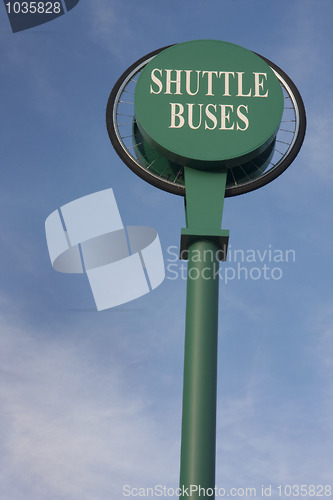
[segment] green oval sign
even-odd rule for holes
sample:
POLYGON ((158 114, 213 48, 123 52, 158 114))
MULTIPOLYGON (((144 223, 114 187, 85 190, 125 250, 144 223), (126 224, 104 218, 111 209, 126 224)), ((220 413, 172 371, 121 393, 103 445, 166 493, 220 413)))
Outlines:
POLYGON ((280 82, 272 70, 262 58, 250 51, 234 44, 212 40, 199 40, 175 45, 163 51, 153 58, 142 71, 135 88, 134 102, 136 123, 144 139, 163 156, 176 163, 202 169, 229 167, 249 161, 261 155, 274 140, 283 112, 284 100, 280 82))

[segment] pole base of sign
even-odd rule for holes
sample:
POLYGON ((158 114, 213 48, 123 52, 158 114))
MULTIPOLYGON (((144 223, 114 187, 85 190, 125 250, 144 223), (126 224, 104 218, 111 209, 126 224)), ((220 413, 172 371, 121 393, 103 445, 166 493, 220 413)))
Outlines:
POLYGON ((184 260, 188 260, 188 249, 190 245, 196 241, 211 241, 215 243, 219 248, 216 253, 217 260, 224 262, 227 258, 227 253, 229 237, 229 230, 224 230, 222 229, 218 230, 196 229, 182 228, 181 232, 180 255, 180 259, 184 260))

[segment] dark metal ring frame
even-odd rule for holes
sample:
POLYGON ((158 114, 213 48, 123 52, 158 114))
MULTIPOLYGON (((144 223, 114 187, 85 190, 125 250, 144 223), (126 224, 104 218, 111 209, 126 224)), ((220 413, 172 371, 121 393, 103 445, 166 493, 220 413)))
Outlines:
MULTIPOLYGON (((297 88, 290 78, 275 64, 259 54, 258 55, 270 66, 279 80, 284 94, 285 101, 293 106, 285 106, 285 112, 290 115, 284 120, 283 114, 276 142, 283 144, 286 151, 282 152, 275 147, 276 162, 270 162, 272 166, 258 177, 239 184, 235 180, 235 184, 226 188, 225 196, 229 197, 243 194, 258 189, 272 181, 284 172, 296 157, 303 143, 306 127, 306 116, 303 102, 297 88), (279 131, 285 135, 292 134, 292 139, 283 141, 279 139, 279 131), (283 123, 293 124, 294 130, 283 129, 283 123)), ((138 74, 153 57, 170 46, 166 46, 149 53, 131 65, 121 76, 116 83, 109 97, 106 113, 107 130, 113 147, 123 162, 137 175, 154 186, 177 195, 185 196, 185 186, 168 180, 151 172, 139 163, 138 159, 130 151, 134 146, 127 147, 124 142, 119 130, 117 119, 119 102, 128 82, 134 82, 133 77, 138 74)), ((127 115, 133 122, 134 116, 133 110, 133 116, 127 115)), ((123 125, 131 125, 130 121, 123 125)))

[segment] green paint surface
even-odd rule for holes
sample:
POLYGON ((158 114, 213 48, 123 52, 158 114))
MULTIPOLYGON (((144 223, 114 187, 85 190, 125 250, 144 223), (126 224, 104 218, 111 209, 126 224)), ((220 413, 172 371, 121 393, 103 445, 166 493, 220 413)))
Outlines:
MULTIPOLYGON (((185 489, 195 485, 206 489, 215 487, 216 412, 217 366, 218 319, 218 298, 219 280, 218 275, 219 263, 216 257, 218 248, 213 242, 205 240, 193 243, 189 250, 187 289, 184 377, 182 429, 180 487, 185 489)), ((209 497, 197 491, 190 497, 195 500, 209 497)))
POLYGON ((175 45, 161 52, 151 60, 143 70, 136 85, 134 98, 136 122, 141 134, 148 144, 171 161, 178 164, 206 170, 232 166, 252 160, 265 151, 274 140, 282 116, 284 101, 280 84, 274 73, 265 61, 251 51, 230 43, 212 40, 199 40, 175 45))

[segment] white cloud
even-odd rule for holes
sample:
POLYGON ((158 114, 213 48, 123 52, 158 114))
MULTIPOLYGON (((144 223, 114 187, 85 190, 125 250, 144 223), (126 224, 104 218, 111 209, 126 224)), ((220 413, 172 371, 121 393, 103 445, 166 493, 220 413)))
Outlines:
POLYGON ((332 456, 330 443, 332 432, 329 423, 332 410, 332 403, 328 409, 323 398, 318 406, 318 398, 312 399, 310 394, 305 401, 301 396, 293 401, 286 397, 286 401, 274 402, 274 396, 264 384, 265 373, 254 392, 251 382, 243 397, 227 397, 219 403, 217 445, 217 485, 225 487, 256 487, 258 492, 262 485, 272 485, 276 488, 280 484, 284 485, 289 484, 330 484, 332 463, 332 456))
POLYGON ((2 403, 1 415, 2 429, 0 437, 2 478, 0 487, 1 497, 14 500, 29 499, 61 498, 82 500, 120 498, 122 486, 132 481, 145 483, 152 477, 167 477, 172 455, 177 455, 177 447, 172 441, 167 443, 166 433, 147 410, 149 403, 141 394, 134 396, 121 388, 123 384, 121 370, 111 354, 109 370, 103 371, 89 359, 89 354, 70 339, 61 341, 46 332, 44 339, 41 332, 29 332, 8 324, 2 319, 1 356, 2 385, 0 390, 2 403))
MULTIPOLYGON (((104 314, 105 324, 94 316, 92 320, 81 316, 64 326, 60 322, 47 328, 24 329, 18 326, 19 320, 1 317, 1 421, 0 442, 1 456, 0 497, 15 500, 43 500, 47 498, 60 500, 122 499, 122 485, 150 487, 160 483, 177 488, 179 470, 180 406, 179 392, 182 381, 179 372, 178 389, 174 390, 175 369, 170 362, 175 353, 171 349, 171 344, 182 345, 183 340, 182 308, 176 306, 185 287, 174 287, 174 283, 163 292, 162 286, 154 299, 163 304, 162 311, 153 301, 140 320, 127 314, 123 321, 115 320, 111 314, 104 314), (156 387, 146 385, 133 378, 140 372, 146 378, 147 370, 129 372, 130 366, 156 355, 165 360, 158 366, 156 387), (110 332, 101 336, 101 329, 106 329, 106 323, 110 332), (92 354, 94 344, 99 346, 97 355, 92 354), (165 392, 170 386, 172 395, 165 392), (157 333, 155 325, 162 325, 157 333)), ((238 381, 244 388, 233 394, 221 386, 219 390, 217 448, 217 485, 229 487, 259 487, 263 484, 326 484, 330 477, 332 460, 330 442, 332 434, 331 413, 332 361, 330 351, 332 318, 330 304, 308 317, 309 328, 318 339, 318 346, 310 370, 324 370, 319 393, 314 396, 311 391, 294 398, 286 393, 284 398, 274 394, 278 384, 272 377, 270 362, 271 352, 266 352, 259 344, 245 380, 244 369, 238 381)), ((226 305, 230 317, 241 311, 251 320, 258 321, 257 311, 253 317, 250 309, 232 296, 226 305)), ((154 374, 155 366, 149 366, 150 375, 154 374)), ((226 327, 223 320, 221 327, 224 332, 226 327)), ((12 309, 7 301, 6 310, 12 309)))
POLYGON ((125 16, 122 11, 123 5, 108 0, 99 0, 91 4, 90 8, 89 17, 91 20, 90 31, 90 35, 93 41, 101 47, 109 52, 119 60, 122 61, 124 56, 124 50, 133 45, 135 39, 135 35, 130 27, 128 20, 128 16, 125 16))
MULTIPOLYGON (((323 485, 330 484, 331 479, 332 459, 331 443, 333 430, 332 422, 333 400, 333 328, 332 305, 329 299, 327 303, 310 310, 304 320, 305 326, 302 335, 307 352, 307 372, 312 374, 312 382, 305 391, 301 384, 299 389, 291 398, 288 386, 281 392, 276 390, 278 381, 272 382, 270 367, 258 363, 258 368, 249 379, 244 389, 243 397, 227 397, 225 401, 221 401, 219 406, 220 412, 220 482, 229 477, 240 486, 254 484, 306 484, 323 485), (237 471, 241 472, 237 478, 237 471)), ((291 379, 294 391, 298 383, 291 379)))

